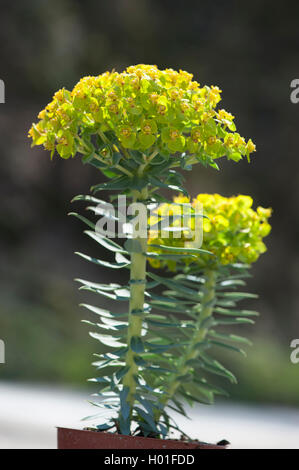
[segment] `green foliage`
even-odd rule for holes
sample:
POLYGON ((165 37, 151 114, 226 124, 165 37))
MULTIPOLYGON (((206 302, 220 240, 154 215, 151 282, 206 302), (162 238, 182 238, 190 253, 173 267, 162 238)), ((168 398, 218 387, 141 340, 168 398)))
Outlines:
MULTIPOLYGON (((179 346, 171 338, 166 340, 163 333, 166 323, 172 328, 182 325, 160 314, 156 315, 151 312, 157 301, 157 309, 164 299, 152 292, 160 285, 160 280, 151 282, 131 279, 128 285, 114 284, 103 284, 77 279, 83 289, 126 305, 123 313, 115 313, 98 307, 86 304, 80 305, 97 316, 97 322, 85 321, 93 330, 89 333, 93 339, 100 342, 102 354, 94 362, 98 375, 92 381, 97 384, 99 402, 92 402, 95 406, 100 407, 106 413, 92 416, 99 429, 115 429, 124 434, 137 433, 144 435, 166 436, 172 426, 170 418, 162 405, 161 401, 165 393, 157 383, 161 378, 161 374, 173 373, 172 361, 169 351, 179 346), (144 292, 146 301, 141 303, 140 308, 128 308, 128 302, 132 300, 130 294, 131 289, 135 287, 135 296, 137 296, 136 288, 144 292), (131 393, 132 381, 134 385, 134 396, 132 401, 131 393), (137 323, 141 324, 142 332, 135 328, 137 323), (161 331, 162 335, 159 339, 157 331, 161 331), (137 334, 129 334, 130 330, 137 334), (155 419, 158 414, 160 419, 155 419)), ((131 268, 132 260, 136 256, 143 256, 145 260, 147 255, 136 248, 137 239, 129 239, 125 242, 123 247, 114 241, 99 234, 94 231, 86 231, 87 235, 102 246, 114 257, 115 261, 102 261, 81 253, 77 253, 86 260, 98 264, 104 264, 108 268, 126 269, 131 268), (118 256, 122 256, 121 263, 118 256)), ((91 227, 93 222, 76 214, 72 214, 91 227)), ((81 197, 75 199, 90 201, 90 197, 81 197)), ((120 309, 114 308, 116 312, 120 309)))
MULTIPOLYGON (((249 277, 248 266, 240 264, 221 266, 216 270, 201 268, 193 264, 186 266, 180 249, 174 249, 170 256, 176 262, 178 274, 170 278, 149 271, 143 283, 131 279, 130 284, 101 284, 78 279, 84 289, 126 305, 130 299, 130 287, 144 285, 145 301, 142 308, 120 313, 118 307, 111 311, 85 304, 81 305, 96 314, 99 319, 96 323, 88 322, 92 328, 91 337, 100 342, 103 353, 93 362, 100 376, 93 378, 99 389, 100 405, 107 413, 94 416, 100 426, 106 426, 124 433, 141 433, 146 436, 162 436, 169 433, 173 424, 169 416, 170 409, 185 415, 184 402, 212 404, 216 395, 227 395, 224 389, 217 384, 217 376, 236 384, 236 377, 220 361, 213 358, 211 352, 215 350, 234 351, 246 356, 243 347, 251 343, 247 339, 240 336, 219 331, 219 327, 246 323, 251 324, 257 312, 238 308, 239 301, 257 296, 235 290, 245 285, 245 279, 249 277), (140 334, 128 336, 129 326, 135 323, 134 318, 142 319, 142 330, 140 334), (134 363, 134 373, 130 378, 134 383, 134 399, 130 402, 130 387, 124 384, 134 363), (108 409, 110 418, 107 423, 108 409)), ((131 267, 130 255, 150 255, 132 247, 139 241, 129 238, 123 246, 95 232, 86 232, 97 243, 101 243, 116 261, 100 261, 110 268, 127 269, 131 267), (120 254, 126 262, 119 263, 120 254)), ((201 250, 191 248, 187 256, 194 254, 201 257, 201 250)), ((92 257, 78 253, 87 260, 94 263, 99 261, 92 257)), ((91 225, 92 221, 80 219, 86 224, 91 225)), ((160 261, 164 254, 156 253, 160 261)))
POLYGON ((173 363, 174 372, 166 373, 161 387, 165 394, 162 400, 163 405, 183 414, 183 403, 186 399, 190 405, 195 402, 210 404, 214 402, 214 396, 219 394, 226 395, 225 391, 213 383, 213 376, 220 376, 235 384, 237 379, 230 371, 217 360, 213 359, 211 352, 218 349, 232 350, 246 356, 242 346, 252 344, 247 339, 236 335, 219 332, 217 327, 224 325, 237 325, 241 323, 254 323, 249 317, 256 316, 257 312, 237 308, 240 301, 246 298, 256 296, 233 291, 245 281, 234 277, 239 274, 241 278, 249 275, 245 267, 237 265, 223 267, 216 270, 202 269, 198 268, 196 273, 189 274, 190 268, 182 266, 178 258, 178 272, 181 268, 182 273, 175 276, 171 279, 165 278, 153 273, 149 273, 150 277, 169 290, 165 291, 163 301, 151 301, 159 310, 167 310, 167 300, 172 302, 171 306, 172 312, 177 311, 180 319, 179 324, 177 316, 171 314, 167 318, 167 333, 157 331, 157 335, 161 334, 161 340, 176 341, 168 359, 173 363), (224 303, 222 298, 229 298, 229 308, 218 307, 224 303), (222 291, 227 284, 228 292, 222 291))
POLYGON ((168 288, 161 297, 153 302, 158 309, 175 312, 186 320, 185 330, 181 327, 181 337, 178 341, 180 347, 176 348, 175 372, 167 375, 163 388, 167 396, 163 400, 165 407, 180 395, 190 403, 194 402, 213 403, 215 392, 212 385, 207 384, 210 374, 218 375, 236 383, 236 377, 208 353, 211 348, 218 348, 246 354, 239 344, 247 344, 247 339, 235 335, 218 332, 218 327, 224 326, 254 323, 253 318, 258 312, 237 308, 237 304, 244 299, 256 298, 256 295, 235 290, 245 285, 244 279, 249 276, 248 268, 266 248, 261 239, 269 233, 270 229, 267 219, 271 214, 271 210, 259 207, 256 212, 251 208, 253 200, 247 196, 227 198, 217 195, 199 194, 193 203, 193 208, 189 206, 187 222, 181 209, 183 204, 190 203, 190 199, 180 196, 175 199, 173 204, 162 203, 149 220, 150 235, 149 244, 149 260, 154 268, 166 267, 180 273, 169 280, 153 274, 152 278, 168 288), (188 239, 185 233, 189 227, 193 230, 197 222, 195 211, 199 201, 203 206, 203 246, 206 250, 185 248, 185 244, 188 239), (170 228, 184 229, 182 237, 176 237, 170 228), (167 230, 161 228, 161 221, 169 220, 167 230), (202 390, 202 379, 205 383, 205 395, 202 390), (196 381, 200 376, 201 382, 196 381))

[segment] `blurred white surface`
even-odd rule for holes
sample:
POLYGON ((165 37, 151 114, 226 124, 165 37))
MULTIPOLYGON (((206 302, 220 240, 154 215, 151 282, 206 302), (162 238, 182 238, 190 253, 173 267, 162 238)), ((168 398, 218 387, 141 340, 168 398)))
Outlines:
MULTIPOLYGON (((0 449, 16 449, 29 448, 33 449, 48 448, 56 448, 56 426, 83 428, 81 418, 94 413, 94 409, 87 401, 90 397, 85 393, 61 389, 0 382, 0 449)), ((193 409, 190 414, 192 421, 180 418, 176 420, 190 436, 209 442, 216 442, 224 438, 231 442, 233 448, 245 448, 249 449, 260 448, 288 448, 299 449, 299 410, 273 407, 232 404, 219 404, 212 406, 200 406, 193 409)))

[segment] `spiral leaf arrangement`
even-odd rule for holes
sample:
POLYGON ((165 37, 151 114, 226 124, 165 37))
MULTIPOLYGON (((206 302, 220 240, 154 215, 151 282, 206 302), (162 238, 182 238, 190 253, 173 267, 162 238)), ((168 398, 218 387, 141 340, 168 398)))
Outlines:
MULTIPOLYGON (((153 273, 149 274, 153 280, 162 284, 167 289, 156 304, 157 308, 168 310, 167 302, 172 301, 171 310, 181 317, 181 328, 176 329, 177 317, 169 316, 168 328, 172 328, 181 334, 177 339, 177 348, 172 357, 175 365, 175 372, 166 375, 162 388, 166 393, 162 401, 166 407, 175 405, 177 412, 184 414, 184 408, 178 397, 182 397, 190 403, 196 402, 211 404, 216 394, 225 394, 225 391, 209 383, 209 378, 213 373, 236 383, 236 377, 218 361, 212 358, 208 351, 212 347, 226 348, 246 355, 241 345, 252 344, 246 338, 217 331, 217 327, 254 323, 253 318, 259 314, 255 311, 240 309, 237 304, 244 299, 257 298, 254 294, 237 291, 238 287, 246 286, 245 279, 249 277, 250 266, 266 249, 262 239, 269 234, 271 228, 268 219, 271 215, 271 210, 260 207, 255 211, 251 207, 253 202, 251 197, 242 195, 228 198, 217 195, 200 194, 193 200, 193 205, 200 201, 204 208, 202 253, 196 254, 192 250, 192 255, 183 247, 184 237, 177 238, 170 231, 170 236, 164 240, 161 231, 156 229, 157 219, 162 218, 168 211, 173 210, 173 205, 165 203, 159 206, 154 216, 149 221, 151 237, 149 241, 149 252, 166 254, 177 251, 184 256, 175 260, 154 258, 149 261, 154 268, 166 268, 177 273, 170 279, 153 273)), ((174 210, 180 215, 180 206, 191 201, 187 198, 178 196, 174 200, 174 210)), ((190 226, 194 223, 190 217, 190 226)))
MULTIPOLYGON (((82 288, 124 306, 108 311, 99 306, 81 304, 95 315, 95 321, 89 323, 92 328, 91 336, 101 344, 101 352, 94 363, 97 373, 93 380, 98 386, 97 400, 92 401, 100 412, 92 417, 98 430, 114 430, 123 434, 163 437, 169 436, 170 431, 178 428, 169 415, 169 409, 185 414, 182 397, 189 402, 210 402, 214 395, 223 391, 209 384, 203 373, 214 373, 235 380, 233 375, 222 365, 208 356, 206 351, 212 344, 237 349, 227 343, 243 343, 244 339, 231 335, 224 337, 215 331, 216 325, 252 322, 249 318, 253 313, 233 309, 245 294, 223 289, 239 287, 247 275, 245 263, 255 261, 251 256, 252 240, 248 239, 246 246, 238 236, 240 252, 230 250, 230 244, 225 245, 223 257, 219 251, 219 226, 210 229, 209 243, 200 247, 185 248, 183 236, 178 244, 171 239, 166 242, 157 231, 154 235, 152 219, 148 221, 149 238, 132 229, 124 243, 98 232, 94 220, 73 212, 88 228, 85 233, 109 253, 109 259, 101 259, 78 252, 84 259, 105 269, 124 270, 128 273, 125 286, 117 283, 105 284, 78 279, 82 288), (165 271, 157 274, 148 270, 148 265, 177 271, 170 275, 165 271), (240 258, 239 264, 234 258, 240 258)), ((155 66, 138 65, 127 68, 123 73, 107 72, 99 76, 82 78, 72 91, 63 89, 54 94, 53 99, 39 115, 39 122, 32 125, 29 134, 33 145, 41 145, 54 156, 55 152, 64 160, 80 154, 83 164, 89 164, 106 176, 106 181, 92 186, 91 194, 78 196, 73 201, 83 201, 95 215, 100 213, 113 222, 119 222, 115 202, 118 195, 126 196, 129 203, 142 204, 147 208, 172 204, 160 192, 167 188, 188 199, 181 170, 190 170, 198 163, 218 169, 216 160, 224 156, 236 162, 245 156, 249 160, 256 147, 251 140, 247 141, 237 133, 233 115, 217 107, 221 97, 221 90, 214 86, 200 86, 189 73, 170 69, 160 70, 155 66), (111 191, 110 202, 98 198, 99 191, 111 191), (112 203, 115 207, 113 213, 109 212, 112 203)), ((176 204, 183 204, 186 199, 179 199, 176 204)), ((263 214, 265 225, 268 214, 263 214)), ((193 214, 195 219, 203 215, 193 214)), ((264 250, 260 244, 258 253, 264 250)))

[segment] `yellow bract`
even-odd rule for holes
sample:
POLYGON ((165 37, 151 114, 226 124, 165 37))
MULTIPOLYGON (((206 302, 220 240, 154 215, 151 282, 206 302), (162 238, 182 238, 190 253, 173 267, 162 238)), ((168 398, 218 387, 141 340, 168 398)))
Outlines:
MULTIPOLYGON (((258 207, 256 211, 252 207, 253 201, 250 196, 242 195, 227 198, 217 194, 199 194, 191 203, 190 212, 198 200, 203 206, 203 215, 208 217, 203 219, 203 243, 201 248, 212 252, 214 256, 198 254, 196 259, 181 258, 187 264, 196 262, 203 266, 214 264, 220 264, 224 265, 239 262, 249 264, 256 261, 262 253, 266 251, 266 247, 262 240, 270 233, 271 227, 268 220, 272 212, 270 208, 258 207)), ((154 230, 153 225, 157 224, 158 218, 150 217, 149 224, 151 228, 149 236, 149 251, 166 253, 167 250, 158 249, 150 245, 161 245, 183 247, 188 239, 183 236, 177 239, 173 232, 169 232, 169 237, 163 238, 161 231, 156 225, 154 230)), ((177 264, 172 261, 157 261, 153 263, 150 258, 150 263, 156 268, 166 266, 173 270, 177 264)), ((162 204, 156 212, 160 215, 167 214, 174 206, 170 204, 162 204)), ((183 196, 179 196, 174 199, 175 204, 183 204, 190 203, 189 199, 183 196)), ((194 218, 190 218, 188 224, 193 230, 194 218)), ((180 215, 180 206, 178 205, 177 210, 180 215)))
POLYGON ((248 159, 250 153, 256 150, 251 140, 246 144, 245 140, 235 132, 234 116, 223 110, 216 111, 217 104, 221 99, 221 90, 215 86, 200 87, 191 74, 181 70, 177 71, 170 69, 160 70, 155 66, 141 64, 128 67, 123 73, 106 72, 98 76, 88 76, 81 79, 71 92, 63 88, 56 92, 52 100, 38 116, 40 121, 32 126, 28 134, 34 145, 43 145, 48 150, 57 150, 61 157, 68 158, 78 153, 89 154, 94 150, 92 136, 110 132, 114 145, 143 152, 154 150, 164 155, 184 152, 198 159, 217 158, 225 156, 237 161, 245 154, 248 159))

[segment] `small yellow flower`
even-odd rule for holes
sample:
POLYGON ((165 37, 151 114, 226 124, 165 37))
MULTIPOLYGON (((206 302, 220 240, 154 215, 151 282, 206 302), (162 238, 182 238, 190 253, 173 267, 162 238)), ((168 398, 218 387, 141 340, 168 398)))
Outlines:
POLYGON ((246 144, 245 140, 244 138, 240 136, 239 138, 238 136, 238 139, 236 143, 238 147, 243 146, 247 145, 246 144))
POLYGON ((227 134, 227 135, 224 140, 224 142, 227 147, 231 147, 233 146, 235 142, 234 135, 230 134, 227 134))
POLYGON ((232 121, 234 118, 235 117, 231 114, 227 112, 223 109, 222 109, 218 111, 218 118, 221 120, 223 120, 232 121))
POLYGON ((184 113, 188 111, 189 110, 189 106, 188 103, 187 103, 183 101, 182 103, 181 101, 181 109, 182 113, 184 113))
POLYGON ((110 91, 108 94, 108 98, 113 101, 116 101, 118 98, 115 92, 114 91, 110 91))
POLYGON ((108 148, 105 148, 101 150, 101 154, 103 157, 107 157, 109 154, 110 153, 108 148))
POLYGON ((84 99, 88 96, 87 95, 83 89, 82 88, 78 89, 80 88, 77 89, 72 92, 73 96, 75 96, 80 99, 84 99))
POLYGON ((99 106, 98 102, 95 98, 91 98, 90 106, 90 110, 93 112, 95 112, 99 110, 99 106))
POLYGON ((133 98, 132 97, 128 97, 126 101, 127 101, 127 102, 131 108, 135 107, 135 102, 133 98))
POLYGON ((122 87, 125 85, 125 81, 123 76, 121 75, 120 75, 116 77, 115 80, 118 85, 122 87))
POLYGON ((199 88, 200 84, 198 82, 194 81, 192 81, 189 85, 189 89, 192 90, 197 90, 199 88))
POLYGON ((132 132, 131 128, 127 127, 124 127, 123 129, 122 127, 121 134, 123 137, 129 137, 132 133, 132 132))
POLYGON ((119 110, 118 105, 116 103, 112 103, 109 107, 109 111, 114 114, 118 114, 119 110))
POLYGON ((161 104, 158 107, 158 114, 163 115, 165 115, 167 108, 165 105, 161 104))
POLYGON ((150 134, 152 132, 151 128, 152 127, 148 125, 144 125, 142 129, 142 131, 146 134, 150 134))
POLYGON ((153 104, 155 104, 159 98, 159 95, 157 93, 153 93, 150 95, 150 99, 153 104))
POLYGON ((209 113, 207 112, 203 112, 200 118, 203 123, 207 122, 210 117, 209 113))
POLYGON ((44 148, 47 150, 51 151, 55 149, 55 145, 54 142, 52 142, 46 141, 44 144, 44 148))
POLYGON ((216 86, 212 86, 210 92, 210 99, 213 106, 215 106, 221 99, 220 95, 222 91, 216 86))
POLYGON ((259 216, 263 217, 268 218, 270 217, 272 213, 272 209, 270 208, 264 208, 259 206, 257 209, 257 212, 259 216))
POLYGON ((179 130, 170 130, 169 134, 170 138, 170 139, 174 140, 178 138, 180 134, 178 131, 179 130))
POLYGON ((171 89, 169 93, 171 100, 174 101, 178 99, 180 95, 179 91, 177 90, 179 89, 171 89))
POLYGON ((64 100, 64 96, 62 88, 61 90, 58 90, 54 95, 54 99, 55 99, 60 102, 62 102, 64 100))
POLYGON ((38 118, 41 119, 45 119, 47 112, 46 114, 46 110, 44 110, 40 111, 40 113, 38 114, 38 118))
POLYGON ((135 90, 136 88, 136 90, 140 88, 140 82, 139 78, 133 78, 131 81, 131 85, 132 85, 135 90))
POLYGON ((62 136, 62 137, 58 139, 58 144, 63 145, 68 145, 68 141, 66 137, 62 136))
POLYGON ((208 145, 212 145, 216 143, 216 137, 214 136, 210 136, 207 141, 208 145))
POLYGON ((197 129, 192 130, 191 135, 191 139, 194 141, 192 142, 198 143, 201 137, 201 130, 197 128, 197 129))

